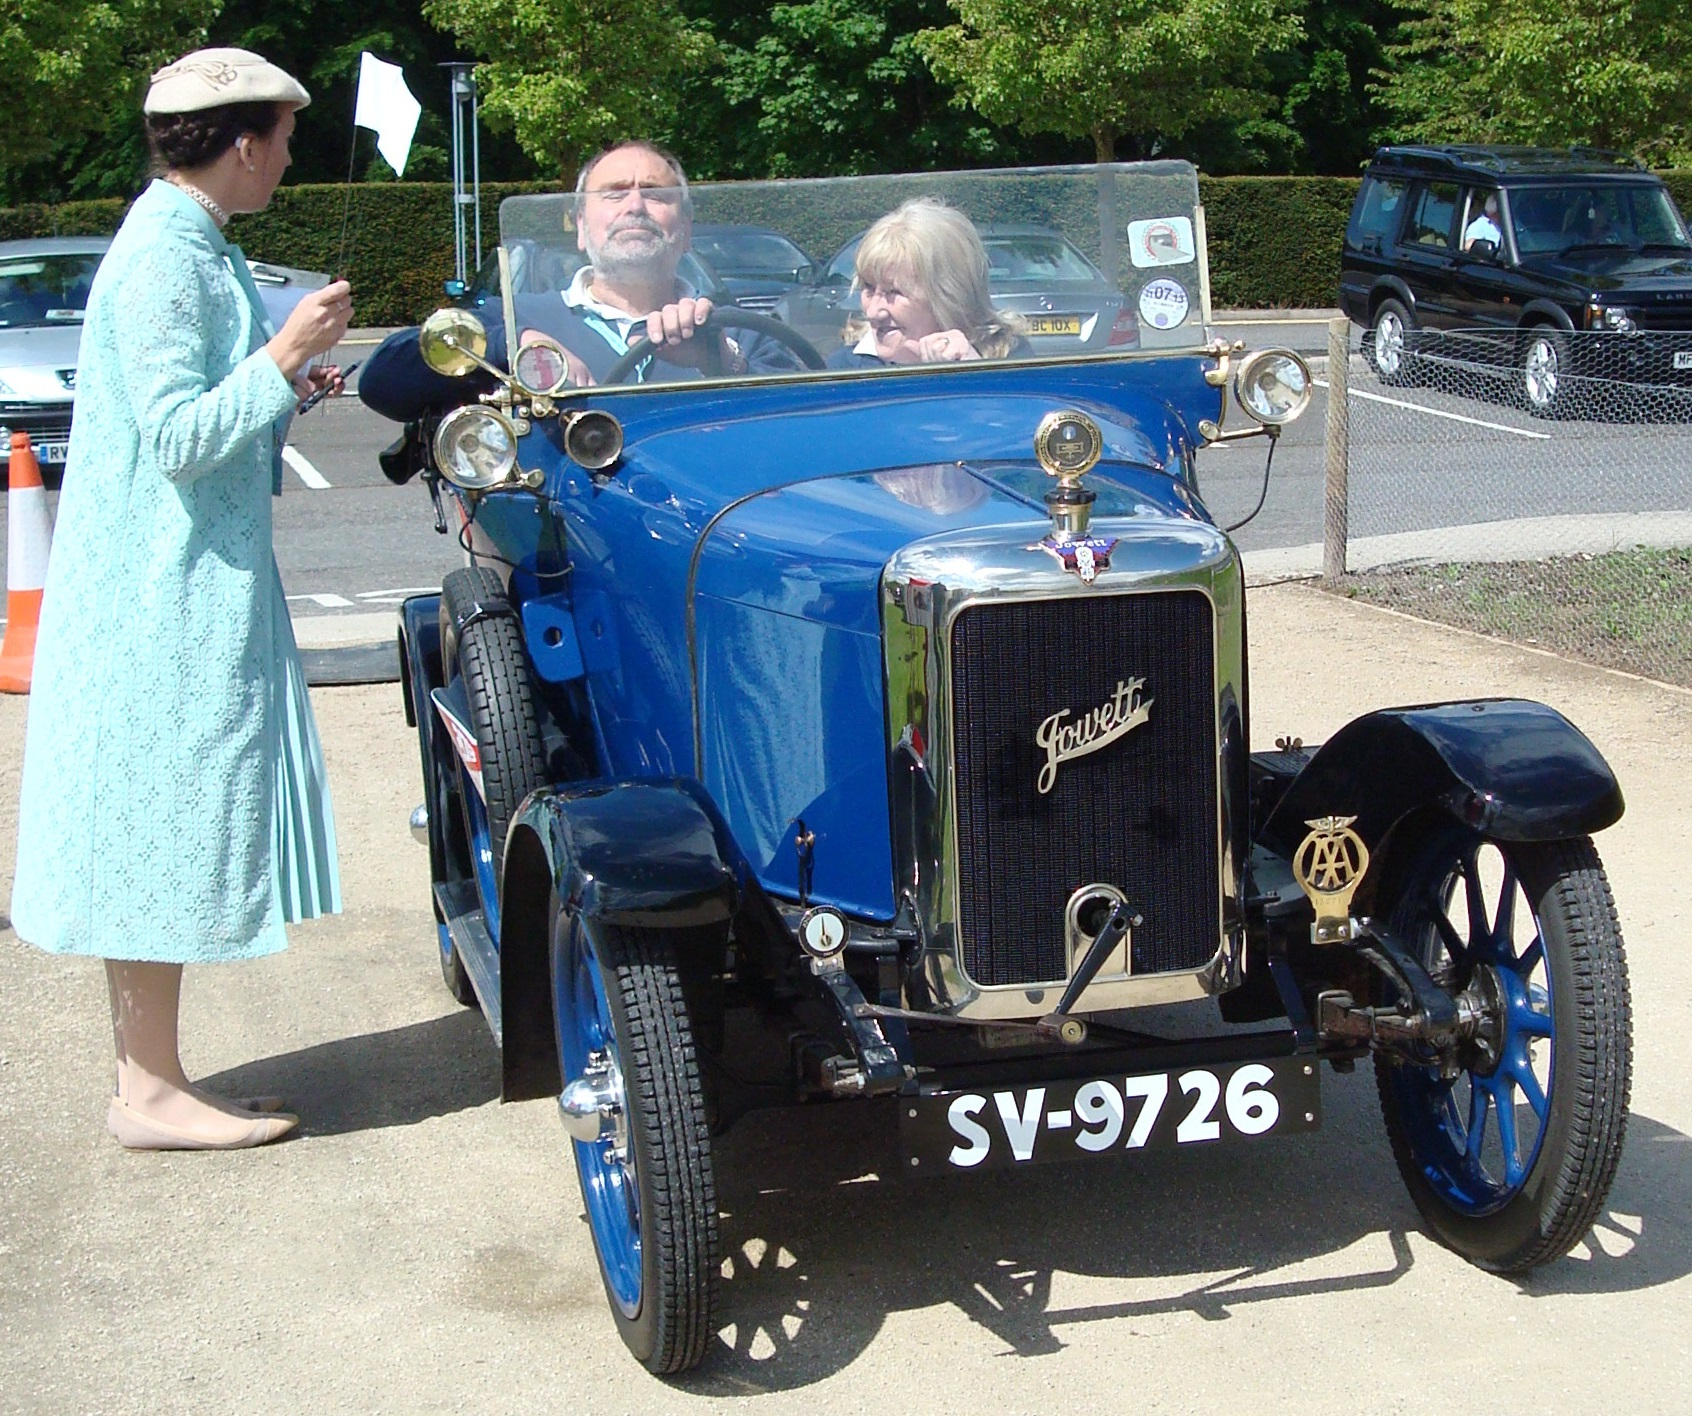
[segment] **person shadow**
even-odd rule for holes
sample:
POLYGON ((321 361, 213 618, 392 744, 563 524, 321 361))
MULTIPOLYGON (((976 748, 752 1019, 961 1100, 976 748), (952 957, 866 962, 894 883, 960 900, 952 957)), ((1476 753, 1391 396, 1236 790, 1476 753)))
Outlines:
MULTIPOLYGON (((1086 1324, 1187 1314, 1220 1323, 1259 1302, 1387 1289, 1406 1275, 1431 1240, 1393 1167, 1366 1063, 1352 1077, 1324 1078, 1324 1129, 1314 1134, 1221 1147, 908 1181, 898 1176, 893 1105, 874 1101, 750 1115, 718 1141, 717 1168, 725 1262, 717 1307, 718 1336, 700 1369, 674 1380, 699 1395, 747 1395, 803 1388, 839 1371, 868 1347, 891 1316, 951 1303, 1009 1356, 1034 1357, 1057 1352, 1086 1324)), ((1594 1232, 1569 1257, 1522 1276, 1498 1279, 1529 1298, 1631 1291, 1667 1284, 1692 1272, 1692 1169, 1684 1164, 1690 1137, 1653 1119, 1635 1115, 1616 1184, 1594 1232)))
POLYGON ((199 1084, 222 1095, 244 1096, 270 1093, 311 1099, 298 1133, 307 1138, 414 1124, 498 1101, 500 1094, 500 1056, 479 1011, 466 1008, 418 1023, 347 1037, 246 1063, 202 1080, 199 1084))

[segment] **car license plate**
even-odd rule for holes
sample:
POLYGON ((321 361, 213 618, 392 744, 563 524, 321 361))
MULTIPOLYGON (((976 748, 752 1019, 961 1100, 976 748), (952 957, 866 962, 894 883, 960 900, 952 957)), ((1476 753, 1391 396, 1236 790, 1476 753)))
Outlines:
POLYGON ((1672 356, 1672 368, 1677 371, 1692 370, 1692 350, 1675 351, 1672 356))
POLYGON ((1081 315, 1024 315, 1030 336, 1078 336, 1081 331, 1081 315))
POLYGON ((1283 1056, 1249 1062, 1020 1087, 937 1091, 901 1099, 901 1147, 907 1173, 993 1168, 1255 1138, 1266 1135, 1317 1130, 1320 1124, 1320 1089, 1315 1058, 1283 1056))

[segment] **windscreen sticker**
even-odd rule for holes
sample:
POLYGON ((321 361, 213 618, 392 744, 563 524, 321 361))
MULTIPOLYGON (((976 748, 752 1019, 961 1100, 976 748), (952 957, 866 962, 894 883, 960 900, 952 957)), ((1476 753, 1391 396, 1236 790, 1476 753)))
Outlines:
POLYGON ((1160 278, 1148 283, 1140 292, 1138 304, 1141 321, 1157 329, 1169 329, 1180 325, 1187 317, 1189 310, 1189 297, 1184 287, 1174 279, 1160 278))
POLYGON ((1128 225, 1128 241, 1133 266, 1141 268, 1185 264, 1195 260, 1196 244, 1191 220, 1185 216, 1148 220, 1131 221, 1128 225))

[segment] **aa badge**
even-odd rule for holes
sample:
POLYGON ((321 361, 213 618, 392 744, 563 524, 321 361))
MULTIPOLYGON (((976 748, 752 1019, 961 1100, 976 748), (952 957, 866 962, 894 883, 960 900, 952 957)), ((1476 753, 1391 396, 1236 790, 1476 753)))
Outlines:
POLYGON ((1319 944, 1344 942, 1352 937, 1351 900, 1369 865, 1369 853, 1361 837, 1350 828, 1356 816, 1329 816, 1306 821, 1311 830, 1294 853, 1292 865, 1295 878, 1315 908, 1316 920, 1312 927, 1312 942, 1319 944))

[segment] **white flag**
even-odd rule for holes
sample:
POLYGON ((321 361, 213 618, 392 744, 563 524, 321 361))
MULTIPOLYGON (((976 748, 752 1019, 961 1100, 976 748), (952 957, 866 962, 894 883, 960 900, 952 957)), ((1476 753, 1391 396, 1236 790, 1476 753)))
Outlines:
POLYGON ((400 66, 381 61, 368 52, 362 52, 354 124, 376 131, 378 150, 398 176, 402 177, 422 108, 406 86, 400 66))

